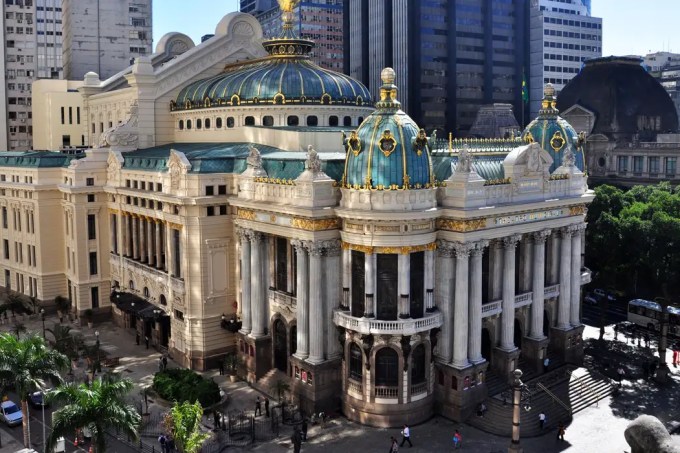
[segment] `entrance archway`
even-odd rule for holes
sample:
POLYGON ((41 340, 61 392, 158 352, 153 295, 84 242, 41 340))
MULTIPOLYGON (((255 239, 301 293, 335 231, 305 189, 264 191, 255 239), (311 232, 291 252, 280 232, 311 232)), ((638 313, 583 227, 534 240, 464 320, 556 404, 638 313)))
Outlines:
POLYGON ((482 355, 487 361, 487 362, 491 363, 491 353, 492 347, 490 334, 488 328, 482 328, 481 351, 482 355))
POLYGON ((515 317, 514 324, 514 345, 521 350, 522 348, 522 342, 523 334, 520 321, 516 318, 515 317))
POLYGON ((287 372, 287 361, 288 357, 287 350, 287 338, 286 325, 278 318, 274 323, 273 347, 274 351, 274 366, 282 372, 287 372))

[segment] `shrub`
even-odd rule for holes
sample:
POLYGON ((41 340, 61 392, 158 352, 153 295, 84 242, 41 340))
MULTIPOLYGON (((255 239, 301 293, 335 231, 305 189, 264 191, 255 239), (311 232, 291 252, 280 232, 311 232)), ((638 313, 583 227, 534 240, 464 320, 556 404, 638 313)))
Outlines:
POLYGON ((212 380, 207 380, 193 371, 185 369, 166 369, 155 374, 153 382, 153 389, 157 392, 159 396, 167 400, 181 403, 187 401, 192 403, 198 400, 204 408, 220 402, 220 394, 218 385, 212 380))

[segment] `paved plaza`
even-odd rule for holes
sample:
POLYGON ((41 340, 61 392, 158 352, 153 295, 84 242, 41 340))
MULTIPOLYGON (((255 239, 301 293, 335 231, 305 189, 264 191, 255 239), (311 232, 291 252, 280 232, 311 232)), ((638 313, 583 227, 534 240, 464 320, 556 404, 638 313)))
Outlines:
MULTIPOLYGON (((554 429, 539 438, 521 439, 525 452, 576 452, 619 453, 630 451, 622 435, 629 421, 644 413, 657 416, 666 424, 675 413, 676 420, 680 412, 677 408, 680 401, 680 369, 671 367, 673 382, 663 389, 657 384, 645 381, 639 368, 639 357, 629 351, 625 356, 631 361, 624 364, 628 371, 620 394, 600 401, 597 405, 578 413, 567 429, 564 443, 557 443, 554 429)), ((92 328, 73 326, 90 344, 95 342, 95 329, 100 332, 101 349, 113 357, 120 357, 120 365, 116 369, 135 383, 136 389, 132 395, 139 395, 138 388, 151 385, 154 373, 158 370, 160 354, 152 348, 146 349, 144 344, 137 346, 131 331, 105 323, 92 328)), ((379 429, 358 425, 339 417, 330 421, 325 427, 310 426, 308 443, 303 444, 302 452, 384 452, 388 450, 390 436, 400 437, 398 429, 379 429)), ((462 433, 464 451, 486 453, 507 451, 509 439, 490 435, 464 424, 455 423, 440 417, 435 417, 426 423, 412 427, 413 448, 403 447, 401 451, 418 452, 452 451, 452 437, 456 428, 462 433)), ((243 382, 230 383, 227 376, 220 376, 216 369, 202 374, 212 377, 228 395, 227 411, 241 410, 252 411, 258 392, 243 382)), ((290 438, 292 427, 282 424, 279 439, 242 449, 229 447, 223 451, 285 452, 292 449, 290 438)), ((13 452, 21 449, 18 442, 10 440, 9 428, 1 426, 3 446, 0 452, 13 452)), ((618 343, 613 344, 613 331, 609 328, 605 337, 608 351, 639 347, 627 345, 620 334, 618 343)), ((151 413, 158 414, 168 410, 167 404, 160 404, 152 398, 151 413)), ((30 331, 41 332, 42 326, 39 320, 27 320, 26 324, 30 331)), ((598 329, 586 326, 585 338, 597 337, 598 329)), ((76 379, 84 379, 84 367, 75 372, 76 379)), ((48 317, 46 324, 48 329, 57 321, 54 317, 48 317)), ((0 325, 1 331, 10 331, 14 324, 0 325)), ((155 446, 155 438, 144 438, 145 443, 155 446)), ((206 416, 206 426, 212 425, 206 416)), ((170 360, 169 366, 178 366, 170 360)), ((680 443, 680 436, 675 437, 680 443)))

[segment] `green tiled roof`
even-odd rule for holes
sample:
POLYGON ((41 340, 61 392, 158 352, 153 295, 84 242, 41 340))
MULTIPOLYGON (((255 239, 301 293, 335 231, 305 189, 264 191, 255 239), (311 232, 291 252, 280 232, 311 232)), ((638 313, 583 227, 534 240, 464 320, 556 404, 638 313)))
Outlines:
POLYGON ((5 151, 0 153, 0 167, 16 167, 39 168, 50 168, 67 167, 73 159, 77 159, 85 155, 80 155, 64 154, 59 152, 41 151, 27 151, 23 152, 15 151, 5 151))

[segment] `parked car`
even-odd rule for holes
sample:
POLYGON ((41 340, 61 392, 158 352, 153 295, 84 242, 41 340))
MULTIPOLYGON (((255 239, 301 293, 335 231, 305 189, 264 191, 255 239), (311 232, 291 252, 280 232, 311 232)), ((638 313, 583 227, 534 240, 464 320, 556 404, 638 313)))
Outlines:
POLYGON ((604 289, 594 289, 593 291, 594 295, 602 299, 606 297, 609 301, 616 301, 616 297, 612 292, 603 290, 604 289))
POLYGON ((592 294, 589 293, 585 295, 584 299, 584 303, 591 305, 598 305, 598 298, 592 294))
POLYGON ((41 409, 44 405, 45 407, 49 407, 49 403, 45 399, 43 391, 37 391, 28 394, 28 400, 31 405, 35 408, 41 409))
POLYGON ((2 417, 2 421, 9 426, 17 426, 22 424, 22 413, 20 409, 14 402, 8 400, 0 403, 0 416, 2 417))

